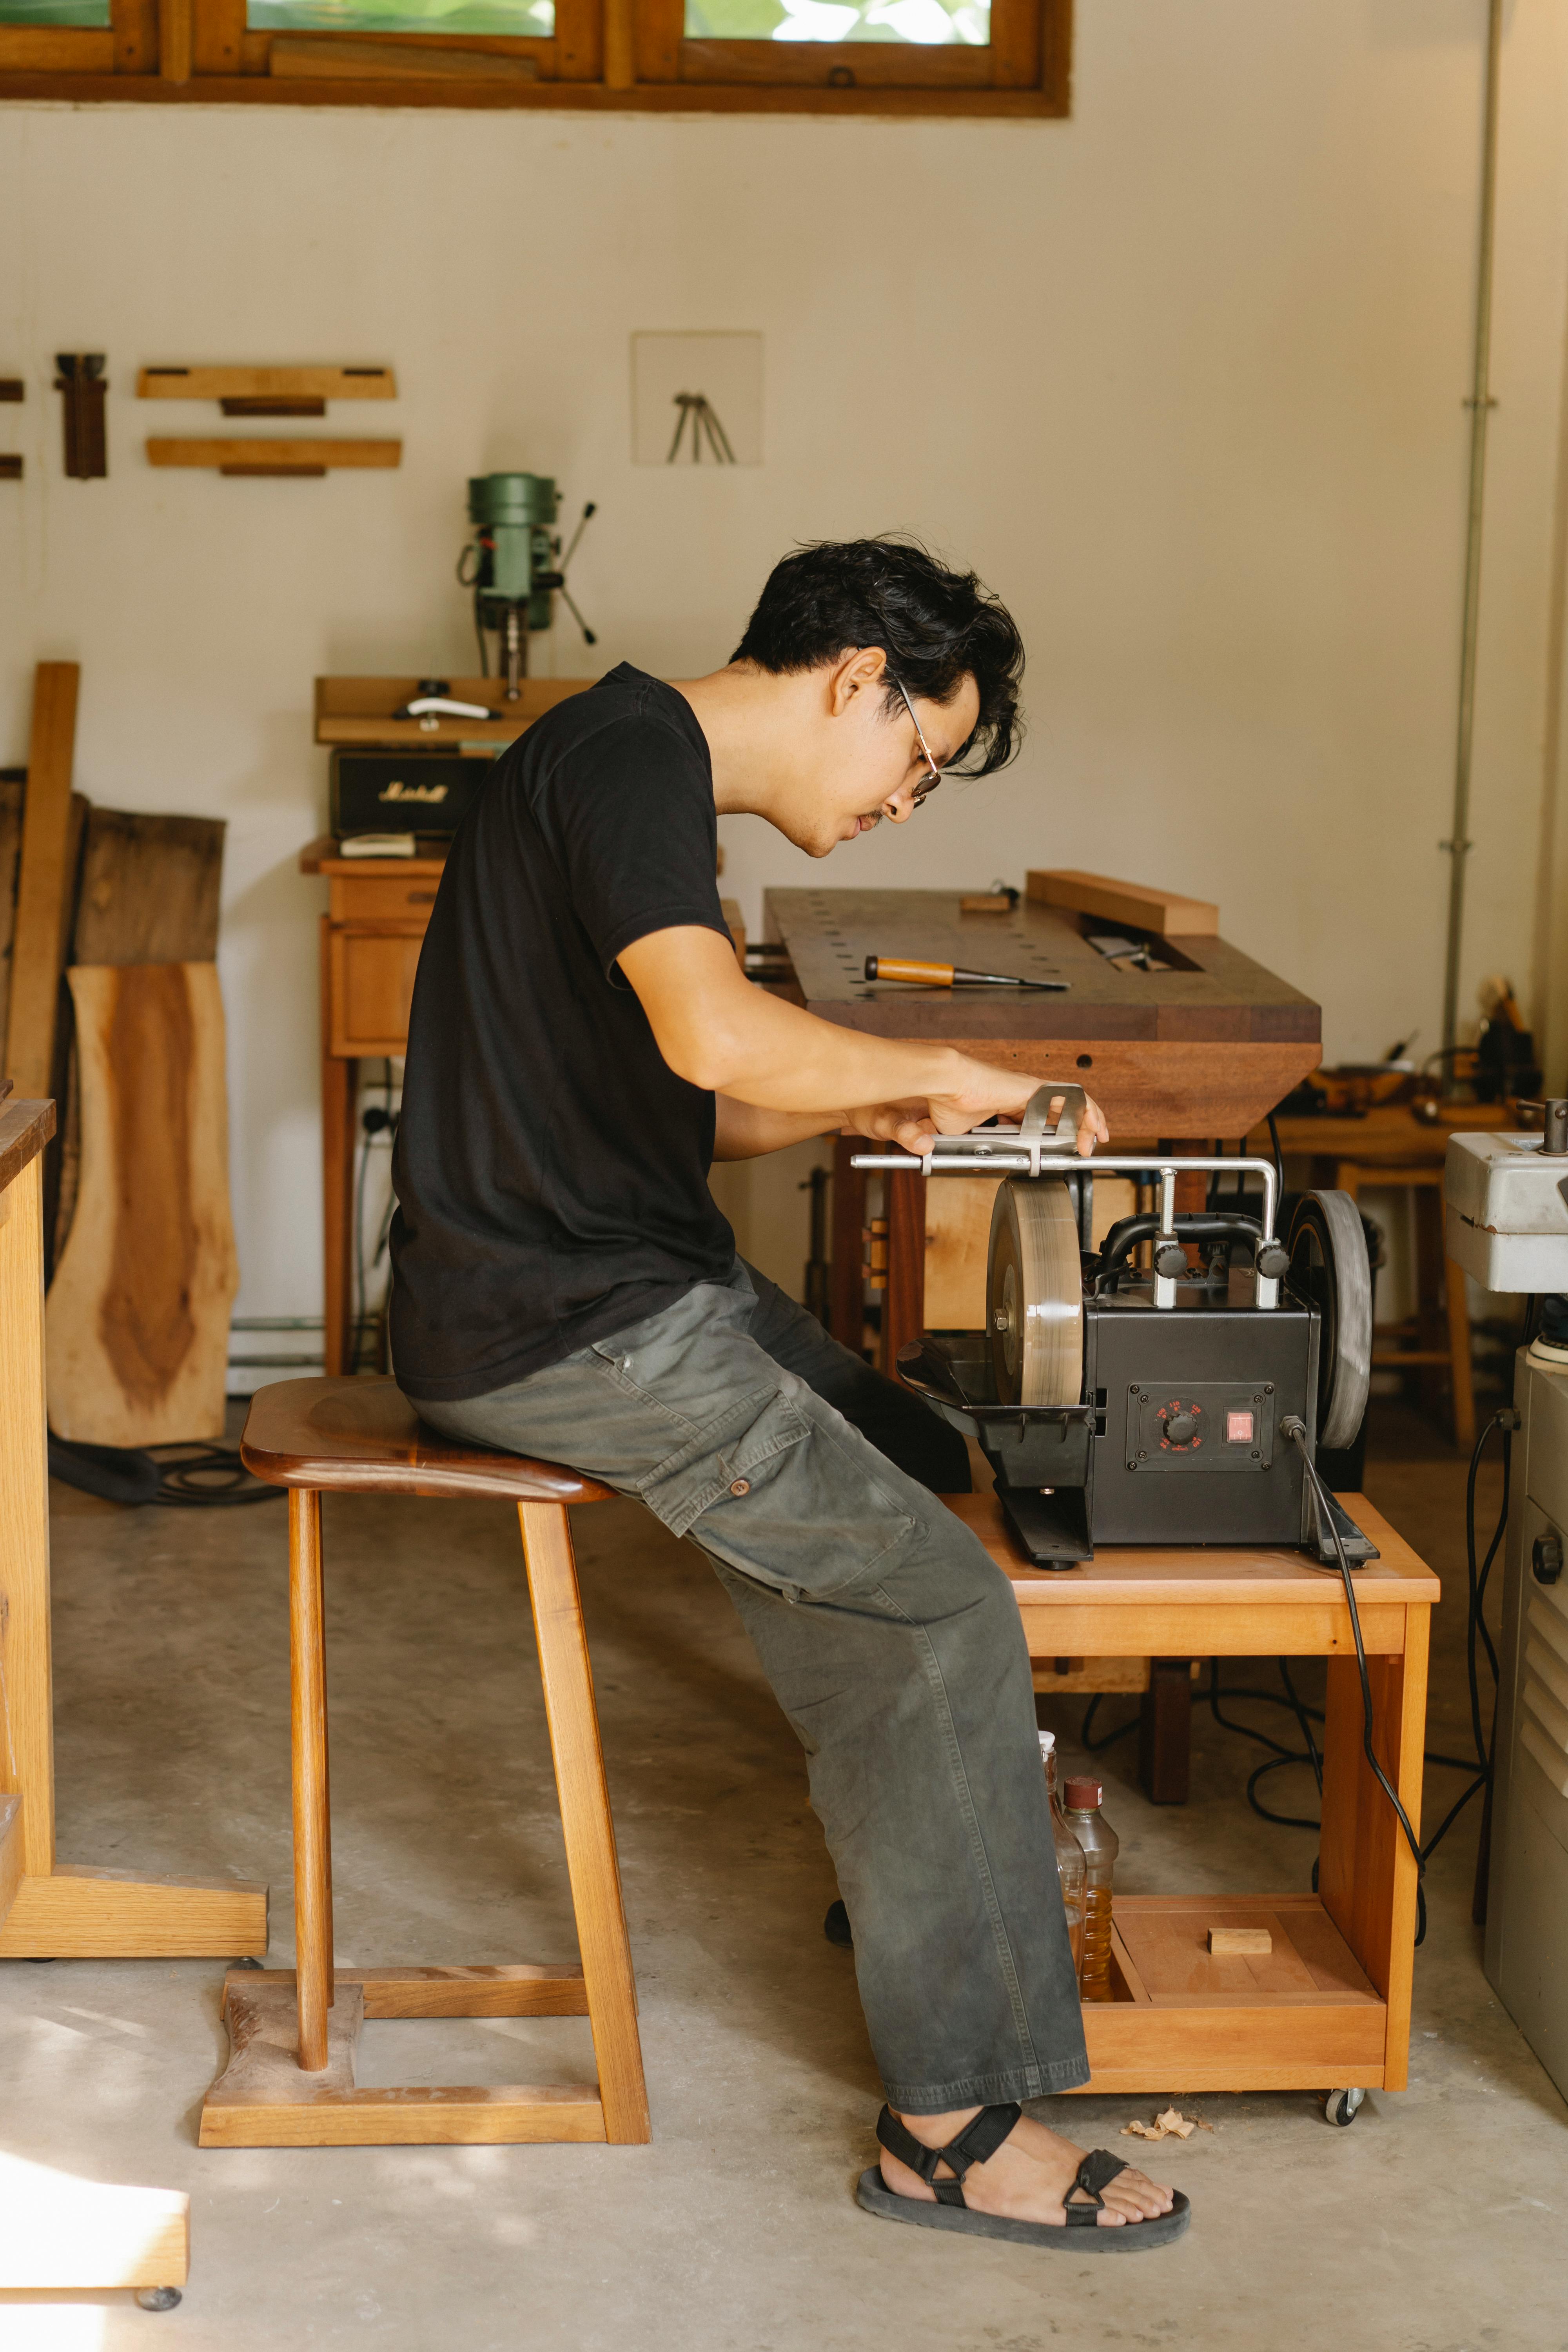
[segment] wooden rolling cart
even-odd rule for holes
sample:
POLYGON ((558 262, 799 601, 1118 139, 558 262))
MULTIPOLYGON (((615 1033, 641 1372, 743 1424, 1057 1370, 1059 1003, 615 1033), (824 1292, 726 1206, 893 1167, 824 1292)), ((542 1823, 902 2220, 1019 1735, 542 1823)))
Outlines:
MULTIPOLYGON (((1115 1895, 1111 2001, 1084 2005, 1092 2093, 1403 2089, 1406 2084, 1416 1905, 1416 1868, 1389 1803, 1363 1755, 1363 1703, 1350 1619, 1337 1576, 1315 1570, 1294 1550, 1110 1548, 1083 1568, 1043 1573, 1015 1546, 993 1495, 948 1497, 1013 1581, 1033 1657, 1327 1656, 1328 1666, 1319 1892, 1236 1895, 1115 1895), (1206 1949, 1209 1928, 1265 1926, 1274 1947, 1267 1958, 1216 1958, 1206 1949)), ((1430 1609, 1441 1596, 1438 1580, 1363 1496, 1345 1503, 1382 1556, 1354 1577, 1374 1710, 1373 1746, 1411 1820, 1419 1829, 1430 1609)))

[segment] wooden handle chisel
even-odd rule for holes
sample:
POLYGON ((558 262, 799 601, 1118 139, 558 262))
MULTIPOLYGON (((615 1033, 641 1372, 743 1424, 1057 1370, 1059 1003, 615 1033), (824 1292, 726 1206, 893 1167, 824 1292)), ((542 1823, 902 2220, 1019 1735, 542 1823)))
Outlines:
POLYGON ((1057 979, 1021 979, 1015 976, 968 970, 949 963, 903 958, 867 956, 863 973, 867 980, 944 987, 979 985, 1064 992, 1071 983, 1057 979))

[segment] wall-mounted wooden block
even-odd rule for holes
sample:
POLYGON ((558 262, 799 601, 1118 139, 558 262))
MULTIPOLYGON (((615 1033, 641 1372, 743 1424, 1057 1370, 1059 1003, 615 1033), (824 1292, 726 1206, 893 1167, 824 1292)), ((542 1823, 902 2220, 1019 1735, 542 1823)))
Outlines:
MULTIPOLYGON (((144 399, 210 400, 226 404, 230 402, 328 401, 344 399, 392 399, 396 397, 395 372, 385 366, 316 365, 220 366, 172 364, 143 367, 138 374, 137 397, 144 399)), ((307 413, 279 410, 270 413, 307 413)))
POLYGON ((25 398, 25 382, 19 378, 0 378, 0 403, 20 404, 25 398))
POLYGON ((1026 897, 1032 901, 1088 914, 1110 922, 1164 936, 1218 936, 1218 907, 1163 889, 1071 869, 1032 870, 1026 874, 1026 897))
POLYGON ((206 468, 235 476, 317 476, 340 468, 396 468, 401 463, 401 440, 335 440, 305 438, 149 438, 147 445, 148 463, 156 467, 206 468))
POLYGON ((23 457, 17 454, 0 454, 0 480, 19 480, 23 478, 24 468, 23 457))

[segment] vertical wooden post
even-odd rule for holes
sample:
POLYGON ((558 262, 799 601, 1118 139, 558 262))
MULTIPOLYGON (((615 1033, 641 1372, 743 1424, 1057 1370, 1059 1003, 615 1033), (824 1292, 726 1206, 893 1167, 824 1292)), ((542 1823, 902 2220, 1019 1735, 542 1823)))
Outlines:
POLYGON ((604 82, 610 89, 631 89, 637 80, 635 0, 605 0, 604 24, 604 82))
POLYGON ((184 85, 191 79, 193 61, 193 0, 158 0, 159 40, 159 73, 165 81, 184 85))
POLYGON ((42 1156, 37 1154, 0 1194, 0 1298, 5 1318, 0 1333, 0 1792, 22 1796, 23 1868, 29 1877, 49 1877, 55 1863, 50 1638, 49 1544, 44 1371, 41 1202, 42 1156))
POLYGON ((72 878, 67 870, 71 835, 71 784, 79 669, 75 663, 46 662, 37 665, 14 927, 4 1069, 21 1097, 44 1097, 50 1093, 66 908, 72 878))
MULTIPOLYGON (((1384 2088, 1402 2089, 1406 2083, 1416 1907, 1416 1866, 1391 1805, 1365 1761, 1363 1745, 1363 1701, 1354 1654, 1332 1656, 1329 1661, 1325 1708, 1320 1891, 1325 1908, 1388 2006, 1384 2088)), ((1368 1659, 1368 1673, 1373 1705, 1373 1748, 1420 1835, 1429 1621, 1427 1608, 1406 1609, 1404 1654, 1368 1659)))
POLYGON ((921 1175, 889 1175, 885 1187, 888 1204, 888 1285, 883 1296, 882 1370, 896 1379, 898 1349, 907 1341, 918 1338, 923 1327, 925 1273, 927 1179, 921 1175))
POLYGON ((613 2143, 647 2142, 651 2133, 637 2017, 636 1991, 588 1652, 566 1509, 563 1504, 522 1502, 519 1513, 566 1853, 607 2139, 613 2143))
POLYGON ((1142 1701, 1139 1769, 1141 1783, 1151 1802, 1178 1804, 1188 1801, 1190 1778, 1191 1661, 1154 1656, 1151 1661, 1150 1683, 1142 1701))
POLYGON ((316 1489, 289 1489, 291 1729, 296 1914, 296 1970, 300 2066, 306 2071, 321 2071, 328 2062, 327 2013, 333 1999, 333 1973, 321 1496, 316 1489))

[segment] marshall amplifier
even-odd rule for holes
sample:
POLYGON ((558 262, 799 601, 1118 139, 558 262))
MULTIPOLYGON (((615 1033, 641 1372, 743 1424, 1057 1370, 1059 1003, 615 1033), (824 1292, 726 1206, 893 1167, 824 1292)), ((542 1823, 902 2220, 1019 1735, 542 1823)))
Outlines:
POLYGON ((340 749, 333 751, 331 762, 331 829, 337 839, 362 834, 407 833, 448 836, 455 833, 491 771, 491 758, 437 752, 340 749))

